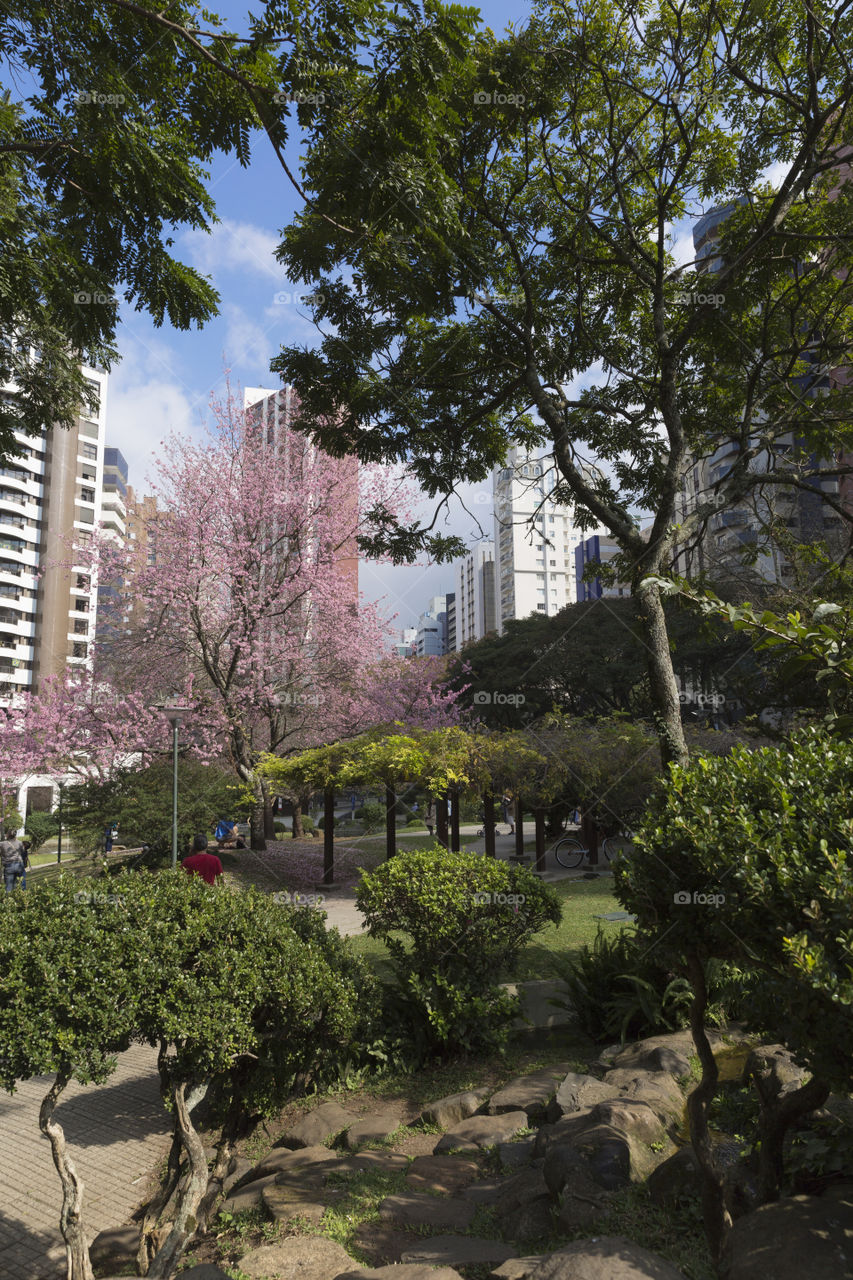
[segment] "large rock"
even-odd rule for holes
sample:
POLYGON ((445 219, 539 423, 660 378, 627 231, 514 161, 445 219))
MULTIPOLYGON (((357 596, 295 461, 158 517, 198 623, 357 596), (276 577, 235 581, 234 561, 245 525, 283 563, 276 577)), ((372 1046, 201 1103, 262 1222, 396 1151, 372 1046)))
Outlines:
POLYGON ((256 1166, 251 1176, 251 1180, 271 1174, 291 1175, 298 1171, 303 1180, 313 1175, 324 1176, 332 1172, 342 1172, 346 1167, 346 1161, 342 1155, 323 1146, 316 1146, 294 1150, 281 1148, 273 1150, 256 1166))
POLYGON ((325 1144, 337 1138, 355 1122, 356 1118, 335 1102, 327 1102, 308 1114, 304 1118, 284 1132, 275 1146, 293 1149, 306 1148, 325 1144))
POLYGON ((547 1120, 552 1123, 557 1122, 564 1116, 588 1109, 599 1102, 618 1095, 619 1090, 616 1086, 606 1084, 593 1076, 568 1072, 557 1089, 547 1108, 547 1120))
POLYGON ((226 1175, 223 1181, 223 1192, 226 1194, 234 1187, 244 1181, 253 1168, 253 1162, 243 1157, 238 1157, 234 1162, 234 1167, 232 1171, 226 1175))
MULTIPOLYGON (((624 1047, 612 1054, 612 1067, 657 1072, 667 1072, 677 1077, 690 1075, 690 1059, 696 1053, 690 1031, 680 1031, 646 1038, 624 1047)), ((719 1033, 708 1032, 713 1047, 723 1041, 719 1033)), ((601 1058, 607 1057, 611 1052, 606 1050, 601 1058)))
POLYGON ((437 1268, 414 1264, 394 1264, 376 1268, 363 1268, 341 1273, 335 1280, 461 1280, 459 1274, 450 1268, 443 1267, 437 1268))
POLYGON ((660 1142, 666 1138, 666 1129, 656 1113, 647 1102, 620 1097, 606 1100, 596 1105, 594 1113, 596 1119, 628 1134, 639 1141, 648 1144, 660 1142))
POLYGON ((273 1184, 265 1187, 262 1193, 263 1202, 271 1216, 281 1223, 296 1219, 302 1219, 315 1225, 319 1223, 328 1205, 344 1193, 344 1188, 323 1188, 310 1183, 302 1187, 289 1183, 281 1185, 276 1178, 273 1184))
POLYGON ((230 1193, 219 1207, 219 1212, 237 1214, 258 1208, 263 1202, 263 1193, 266 1188, 275 1184, 277 1174, 271 1173, 263 1177, 252 1181, 243 1185, 230 1193))
POLYGON ((351 1125, 348 1129, 344 1140, 346 1145, 351 1151, 365 1144, 384 1141, 401 1126, 401 1112, 395 1109, 382 1111, 367 1116, 351 1125))
POLYGON ((513 1247, 497 1240, 472 1236, 440 1235, 422 1241, 403 1252, 401 1260, 405 1263, 417 1263, 432 1266, 464 1267, 482 1264, 499 1264, 511 1258, 515 1251, 513 1247))
POLYGON ((406 1177, 406 1181, 410 1189, 442 1194, 455 1194, 473 1182, 480 1175, 480 1167, 476 1162, 453 1156, 437 1156, 433 1155, 416 1157, 410 1165, 406 1177))
POLYGON ((734 1222, 726 1241, 720 1271, 724 1280, 827 1280, 850 1280, 853 1275, 853 1192, 848 1191, 845 1197, 822 1197, 798 1196, 765 1205, 734 1222))
POLYGON ((457 1125, 443 1136, 436 1145, 434 1151, 436 1155, 456 1150, 465 1151, 474 1151, 506 1141, 528 1126, 528 1115, 521 1110, 494 1116, 485 1115, 473 1117, 457 1125))
POLYGON ((579 1169, 600 1187, 606 1190, 614 1190, 645 1179, 658 1162, 653 1152, 623 1132, 605 1124, 595 1123, 577 1134, 572 1142, 550 1147, 545 1158, 544 1169, 545 1180, 552 1194, 558 1195, 579 1169))
POLYGON ((526 1280, 547 1255, 532 1255, 527 1257, 513 1258, 493 1269, 490 1274, 490 1280, 526 1280))
MULTIPOLYGON (((531 1273, 530 1280, 685 1280, 683 1273, 659 1256, 621 1236, 610 1236, 589 1240, 579 1240, 550 1255, 531 1273)), ((764 1279, 769 1280, 770 1272, 764 1279)))
POLYGON ((657 1204, 663 1206, 674 1206, 701 1197, 701 1176, 697 1160, 691 1146, 685 1146, 663 1161, 649 1176, 647 1183, 647 1190, 652 1200, 657 1204))
POLYGON ((770 1105, 781 1097, 796 1090, 806 1081, 809 1073, 795 1062, 792 1054, 786 1047, 780 1044, 759 1046, 751 1051, 744 1066, 743 1075, 743 1083, 753 1082, 764 1105, 770 1105))
POLYGON ((240 1271, 254 1280, 332 1280, 343 1272, 354 1270, 354 1261, 339 1244, 325 1237, 313 1236, 299 1236, 289 1238, 254 1249, 242 1257, 238 1264, 240 1271))
POLYGON ((631 1068, 617 1068, 608 1072, 604 1078, 605 1083, 616 1088, 622 1097, 631 1100, 644 1102, 648 1104, 668 1130, 675 1131, 681 1126, 684 1116, 685 1098, 674 1076, 664 1071, 648 1072, 631 1068))
POLYGON ((367 1150, 355 1154, 347 1159, 344 1171, 351 1170, 360 1172, 365 1171, 388 1173, 406 1172, 410 1163, 406 1155, 386 1150, 367 1150))
POLYGON ((491 1096, 488 1107, 489 1114, 496 1115, 518 1111, 524 1111, 530 1120, 534 1123, 545 1118, 549 1101, 553 1096, 561 1079, 565 1074, 566 1068, 557 1066, 548 1068, 514 1079, 491 1096))
POLYGON ((98 1234, 93 1240, 90 1246, 90 1258, 93 1268, 101 1272, 116 1271, 135 1263, 140 1240, 140 1225, 132 1225, 106 1229, 98 1234))
POLYGON ((533 1155, 535 1159, 543 1158, 552 1147, 564 1145, 571 1142, 581 1133, 596 1123, 594 1107, 590 1107, 568 1116, 554 1124, 541 1126, 534 1140, 533 1155))
POLYGON ((516 1171, 528 1164, 534 1158, 535 1136, 510 1142, 498 1144, 498 1154, 502 1168, 511 1171, 516 1171))
POLYGON ((431 1103, 422 1111, 420 1118, 424 1123, 447 1129, 474 1115, 488 1099, 490 1091, 487 1087, 454 1094, 431 1103))
POLYGON ((420 1227, 443 1228, 447 1230, 465 1231, 470 1225, 475 1213, 475 1205, 468 1201, 445 1196, 437 1196, 424 1193, 408 1192, 386 1197, 379 1206, 379 1215, 381 1220, 406 1227, 420 1227))
POLYGON ((613 1194, 599 1186, 582 1167, 578 1167, 569 1180, 565 1182, 559 1198, 555 1218, 558 1227, 569 1234, 586 1228, 606 1212, 613 1194))

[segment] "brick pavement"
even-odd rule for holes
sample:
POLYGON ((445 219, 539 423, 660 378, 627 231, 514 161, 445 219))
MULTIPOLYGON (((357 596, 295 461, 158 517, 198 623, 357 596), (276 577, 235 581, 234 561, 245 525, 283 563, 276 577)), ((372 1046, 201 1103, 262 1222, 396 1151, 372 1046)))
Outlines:
MULTIPOLYGON (((168 1149, 168 1119, 160 1099, 156 1071, 156 1052, 147 1046, 136 1046, 120 1057, 116 1071, 105 1085, 83 1087, 71 1082, 55 1114, 64 1127, 71 1155, 84 1183, 84 1220, 89 1240, 105 1228, 123 1224, 141 1201, 148 1176, 168 1149)), ((38 1130, 38 1109, 49 1084, 49 1077, 22 1084, 14 1095, 0 1093, 0 1163, 5 1185, 0 1207, 0 1277, 4 1280, 64 1280, 64 1249, 58 1224, 62 1193, 49 1142, 38 1130)))

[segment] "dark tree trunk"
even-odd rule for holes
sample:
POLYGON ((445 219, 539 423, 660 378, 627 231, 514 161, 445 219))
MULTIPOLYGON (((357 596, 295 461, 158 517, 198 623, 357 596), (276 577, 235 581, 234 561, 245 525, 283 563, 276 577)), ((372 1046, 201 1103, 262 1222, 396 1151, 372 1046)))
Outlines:
POLYGON ((515 834, 515 850, 514 859, 521 863, 524 859, 523 801, 520 794, 516 794, 513 803, 515 834))
POLYGON ((695 953, 688 957, 688 973, 694 993, 690 1010, 691 1032, 702 1069, 702 1079, 688 1097, 688 1112, 691 1141, 701 1175, 701 1196, 706 1237, 713 1262, 719 1264, 728 1232, 731 1228, 732 1222, 725 1200, 723 1177, 714 1160, 708 1124, 708 1111, 717 1086, 718 1074, 717 1065, 705 1032, 705 1018, 707 1006, 707 993, 703 964, 695 953))
POLYGON ((265 839, 271 840, 275 840, 276 836, 274 815, 273 810, 273 798, 266 782, 261 781, 261 789, 263 800, 263 813, 264 833, 265 839))
POLYGON ((446 795, 442 794, 435 797, 436 815, 436 833, 437 841, 446 848, 449 848, 447 802, 446 795))
POLYGON ((323 883, 328 884, 333 883, 334 865, 334 825, 335 803, 335 792, 333 788, 326 788, 324 795, 324 868, 323 883))
POLYGON ((590 865, 597 866, 599 861, 598 853, 599 847, 599 827, 591 813, 585 811, 581 817, 581 840, 587 850, 587 857, 590 865))
POLYGON ((489 791, 483 798, 485 849, 486 855, 494 858, 496 854, 495 829, 495 814, 494 797, 489 791))
POLYGON ((779 1098, 765 1098, 757 1081, 755 1082, 761 1098, 761 1109, 759 1117, 759 1203, 765 1203, 778 1200, 784 1171, 783 1156, 783 1146, 786 1133, 793 1123, 824 1104, 830 1092, 829 1085, 815 1076, 798 1089, 779 1098))
POLYGON ((460 800, 458 787, 453 786, 450 792, 451 816, 450 831, 451 851, 459 852, 461 847, 460 840, 460 800))
POLYGON ((42 1102, 39 1115, 39 1128, 49 1138, 54 1163, 61 1180, 63 1196, 60 1217, 60 1226, 66 1250, 67 1280, 93 1280, 93 1274, 82 1221, 82 1209, 84 1185, 68 1155, 64 1132, 61 1126, 52 1117, 59 1098, 69 1082, 70 1075, 60 1072, 42 1102))
POLYGON ((546 870, 545 859, 545 810, 541 807, 537 807, 534 812, 535 828, 535 869, 538 873, 542 873, 546 870))
POLYGON ((396 805, 397 797, 393 786, 389 784, 386 787, 386 860, 392 859, 396 853, 396 805))

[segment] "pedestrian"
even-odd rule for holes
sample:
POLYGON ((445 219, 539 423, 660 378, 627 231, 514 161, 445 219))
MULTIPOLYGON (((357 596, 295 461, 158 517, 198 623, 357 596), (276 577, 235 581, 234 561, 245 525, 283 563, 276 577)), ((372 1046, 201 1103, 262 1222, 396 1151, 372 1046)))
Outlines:
POLYGON ((118 838, 119 826, 117 822, 113 822, 106 827, 104 838, 104 851, 108 854, 112 851, 114 841, 118 838))
POLYGON ((183 869, 190 875, 199 875, 208 885, 213 885, 218 877, 223 873, 222 863, 216 855, 208 852, 208 838, 202 834, 197 834, 194 838, 191 853, 182 860, 183 869))
POLYGON ((424 816, 424 821, 429 834, 432 839, 434 834, 435 818, 435 805, 431 796, 428 800, 424 816))
POLYGON ((21 879, 21 888, 26 890, 26 872, 30 867, 30 860, 29 856, 30 846, 30 841, 24 840, 20 841, 23 851, 24 873, 21 879))
POLYGON ((509 834, 514 834, 515 829, 514 824, 514 820, 509 809, 513 803, 513 798, 511 793, 507 792, 501 798, 503 821, 509 825, 510 829, 509 834))
POLYGON ((22 842, 17 839, 0 840, 0 863, 3 871, 5 891, 10 893, 17 885, 18 881, 23 880, 25 885, 25 872, 28 861, 27 852, 22 842))

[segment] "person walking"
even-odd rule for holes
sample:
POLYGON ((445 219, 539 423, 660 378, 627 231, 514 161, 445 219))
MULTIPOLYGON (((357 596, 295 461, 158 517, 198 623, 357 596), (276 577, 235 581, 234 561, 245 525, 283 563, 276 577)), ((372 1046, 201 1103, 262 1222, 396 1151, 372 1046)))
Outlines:
POLYGON ((511 812, 511 808, 513 804, 513 798, 510 792, 506 792, 501 798, 503 821, 509 825, 510 829, 509 834, 514 834, 515 830, 513 817, 511 812))
POLYGON ((16 887, 19 881, 23 880, 25 885, 25 873, 28 862, 28 857, 26 849, 21 841, 16 839, 0 840, 0 862, 3 872, 5 891, 10 892, 16 887))
POLYGON ((433 798, 431 796, 428 800, 424 816, 424 821, 430 837, 432 838, 434 834, 435 818, 435 806, 433 798))
POLYGON ((199 875, 207 884, 212 885, 223 873, 222 863, 216 855, 208 852, 208 838, 202 834, 197 834, 194 838, 191 853, 182 860, 182 866, 188 875, 199 875))

